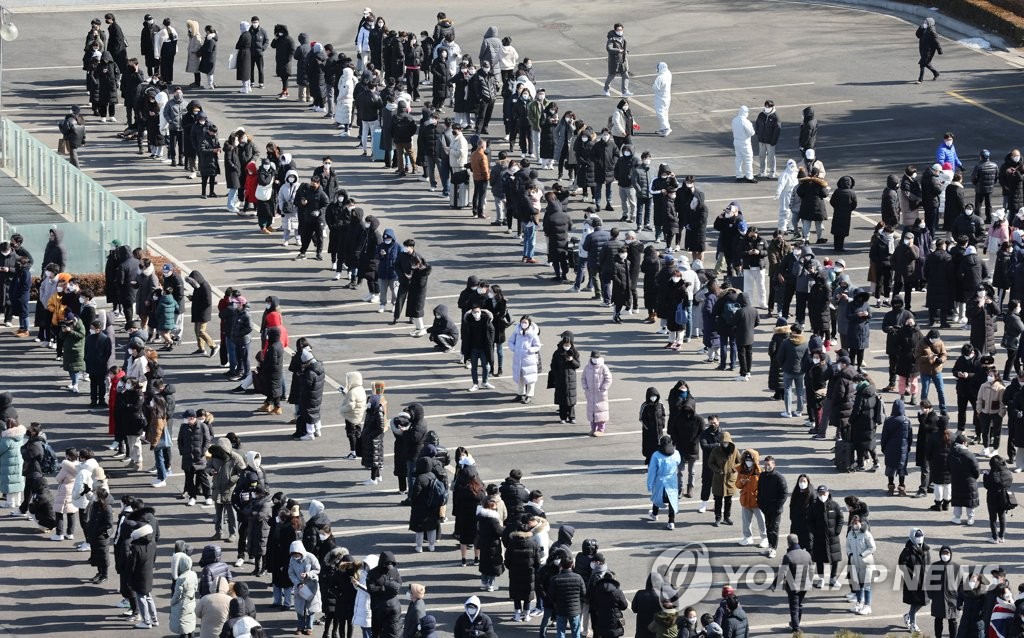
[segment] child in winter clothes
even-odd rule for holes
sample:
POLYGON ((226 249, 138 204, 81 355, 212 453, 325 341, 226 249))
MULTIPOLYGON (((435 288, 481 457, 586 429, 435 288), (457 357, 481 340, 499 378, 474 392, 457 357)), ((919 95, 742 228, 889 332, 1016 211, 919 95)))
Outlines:
POLYGON ((255 161, 249 161, 245 168, 245 175, 243 185, 243 203, 241 213, 247 212, 251 206, 254 210, 257 205, 256 193, 257 181, 257 166, 255 161))
POLYGON ((660 401, 660 395, 654 387, 648 387, 646 394, 646 398, 640 409, 639 419, 642 427, 642 453, 645 464, 649 464, 652 455, 658 448, 658 443, 666 428, 666 413, 664 405, 660 401))

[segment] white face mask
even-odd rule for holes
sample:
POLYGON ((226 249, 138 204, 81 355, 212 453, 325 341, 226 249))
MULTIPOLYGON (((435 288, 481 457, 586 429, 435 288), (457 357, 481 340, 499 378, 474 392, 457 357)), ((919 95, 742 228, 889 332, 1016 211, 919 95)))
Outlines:
POLYGON ((86 298, 81 296, 79 298, 79 303, 82 304, 86 304, 87 302, 86 298))
POLYGON ((754 465, 752 460, 746 460, 745 462, 745 466, 748 468, 752 468, 753 466, 754 465))
POLYGON ((525 321, 520 323, 521 329, 525 330, 529 328, 530 323, 525 321))
POLYGON ((571 344, 563 344, 562 347, 565 351, 567 351, 571 350, 571 344))
POLYGON ((541 499, 536 502, 537 507, 542 507, 544 503, 544 501, 545 500, 541 499))
POLYGON ((367 229, 371 228, 371 223, 365 221, 364 226, 367 229))
POLYGON ((808 481, 802 480, 798 482, 798 485, 800 489, 807 489, 808 485, 808 481))
POLYGON ((266 303, 266 308, 267 310, 271 310, 272 308, 272 304, 270 303, 266 303))
POLYGON ((322 541, 326 540, 329 536, 329 534, 321 532, 317 534, 319 538, 322 541))
POLYGON ((478 319, 481 317, 481 313, 477 311, 473 312, 471 314, 474 319, 478 319))
POLYGON ((915 537, 913 543, 918 546, 922 546, 924 542, 924 538, 925 537, 921 536, 919 537, 915 537))
POLYGON ((988 375, 987 378, 987 382, 991 384, 992 383, 995 381, 995 377, 992 375, 988 375))
POLYGON ((384 239, 384 243, 389 245, 393 243, 393 241, 390 237, 384 239))
POLYGON ((331 167, 331 163, 327 162, 325 162, 324 164, 323 162, 323 166, 325 170, 325 171, 329 171, 331 167))
POLYGON ((862 527, 862 525, 858 524, 856 524, 851 528, 855 531, 861 531, 862 527))
POLYGON ((623 154, 624 157, 629 157, 633 154, 631 152, 627 151, 623 152, 623 154))
POLYGON ((488 291, 487 296, 489 299, 493 299, 495 296, 493 292, 489 292, 488 291))
POLYGON ((602 141, 606 141, 610 140, 610 138, 611 136, 607 134, 603 134, 601 135, 601 139, 602 141))
POLYGON ((681 282, 681 277, 672 277, 671 279, 674 283, 678 283, 681 282))
POLYGON ((944 562, 948 562, 951 558, 951 554, 947 553, 944 553, 940 554, 940 559, 944 562))
POLYGON ((645 167, 649 167, 651 163, 651 161, 649 160, 642 160, 642 165, 645 167))
POLYGON ((904 239, 903 242, 904 244, 909 246, 912 242, 912 239, 904 239))
POLYGON ((57 286, 57 291, 59 292, 63 292, 64 288, 64 286, 57 286))
POLYGON ((823 503, 827 501, 829 495, 825 494, 819 494, 817 497, 819 501, 823 503))
POLYGON ((485 294, 487 291, 487 289, 482 287, 478 287, 475 291, 479 294, 485 294))
POLYGON ((623 30, 616 30, 615 32, 616 36, 620 36, 620 38, 623 34, 623 30))
POLYGON ((1012 157, 1011 155, 1011 160, 1016 163, 1017 161, 1018 163, 1021 159, 1021 156, 1019 155, 1013 155, 1012 157))

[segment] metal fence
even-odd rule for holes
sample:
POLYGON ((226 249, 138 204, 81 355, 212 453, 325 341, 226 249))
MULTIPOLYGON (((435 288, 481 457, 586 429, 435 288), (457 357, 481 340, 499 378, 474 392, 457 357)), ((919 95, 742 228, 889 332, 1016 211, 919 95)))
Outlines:
POLYGON ((68 271, 78 273, 103 272, 109 243, 116 239, 129 246, 146 246, 147 222, 145 217, 72 165, 63 157, 8 119, 0 119, 2 142, 0 165, 30 191, 66 218, 69 222, 56 224, 47 223, 10 225, 0 218, 1 237, 7 238, 15 231, 25 236, 25 244, 40 250, 45 246, 50 228, 57 227, 64 229, 64 242, 69 254, 68 271))

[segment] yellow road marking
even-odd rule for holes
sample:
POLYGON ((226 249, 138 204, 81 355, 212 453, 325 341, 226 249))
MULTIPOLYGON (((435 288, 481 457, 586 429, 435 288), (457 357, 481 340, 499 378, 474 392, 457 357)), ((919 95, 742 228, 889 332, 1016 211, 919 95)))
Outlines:
POLYGON ((972 105, 1000 118, 1024 127, 1024 121, 1015 118, 1000 112, 981 103, 971 98, 965 96, 956 91, 946 91, 947 94, 965 103, 972 105))

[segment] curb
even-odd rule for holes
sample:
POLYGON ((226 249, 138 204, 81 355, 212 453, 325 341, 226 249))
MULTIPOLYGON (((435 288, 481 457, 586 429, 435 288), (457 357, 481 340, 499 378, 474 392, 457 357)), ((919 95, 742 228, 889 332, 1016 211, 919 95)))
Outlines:
POLYGON ((888 0, 789 0, 798 3, 837 7, 852 7, 883 14, 915 24, 928 17, 935 18, 941 37, 953 40, 968 38, 982 38, 991 43, 993 53, 1018 66, 1024 66, 1024 49, 1013 48, 1000 36, 988 32, 980 28, 927 7, 888 0))

